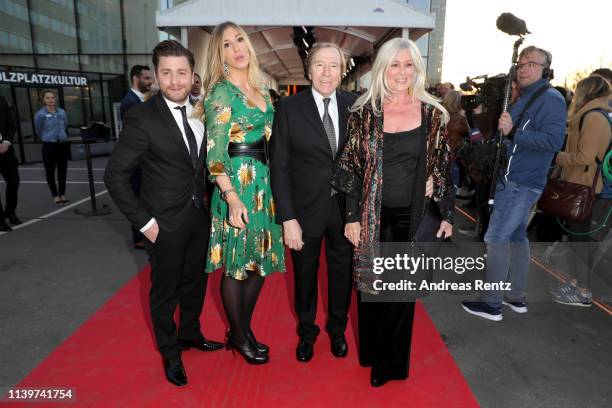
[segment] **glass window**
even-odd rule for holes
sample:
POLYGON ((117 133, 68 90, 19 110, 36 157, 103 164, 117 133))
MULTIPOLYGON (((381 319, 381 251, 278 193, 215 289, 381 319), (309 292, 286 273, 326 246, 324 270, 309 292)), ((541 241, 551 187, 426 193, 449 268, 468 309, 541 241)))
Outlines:
POLYGON ((93 112, 92 121, 105 122, 104 100, 102 96, 102 83, 98 81, 94 82, 90 82, 89 86, 91 95, 92 106, 93 112))
POLYGON ((132 0, 124 2, 125 29, 126 41, 126 53, 150 53, 158 41, 158 30, 155 23, 155 19, 157 2, 146 0, 132 0))
POLYGON ((89 108, 89 102, 85 91, 82 95, 80 87, 63 87, 64 104, 63 109, 65 110, 68 117, 68 127, 79 127, 84 126, 87 122, 87 115, 89 108))
POLYGON ((424 58, 428 56, 429 33, 422 36, 418 39, 415 42, 421 54, 424 58))
POLYGON ((31 21, 33 28, 33 37, 35 41, 35 52, 41 54, 63 54, 67 53, 76 54, 77 50, 76 32, 74 18, 74 10, 72 2, 30 1, 30 11, 31 21))
POLYGON ((52 69, 67 70, 78 71, 79 67, 77 55, 37 55, 38 66, 42 69, 52 69))
POLYGON ((94 72, 122 73, 124 72, 123 61, 123 56, 101 55, 81 55, 81 63, 83 71, 94 72))
POLYGON ((0 2, 0 51, 10 53, 32 53, 31 41, 26 0, 4 0, 0 2))
MULTIPOLYGON (((79 37, 81 41, 81 47, 82 53, 122 53, 121 11, 119 0, 77 0, 77 9, 79 21, 79 37)), ((140 35, 142 35, 142 27, 137 27, 140 31, 140 35)))
POLYGON ((27 67, 34 67, 34 63, 32 55, 25 55, 21 56, 11 55, 8 56, 0 54, 0 60, 3 66, 27 67))
POLYGON ((419 11, 428 13, 430 12, 430 8, 431 0, 407 0, 408 5, 419 11))

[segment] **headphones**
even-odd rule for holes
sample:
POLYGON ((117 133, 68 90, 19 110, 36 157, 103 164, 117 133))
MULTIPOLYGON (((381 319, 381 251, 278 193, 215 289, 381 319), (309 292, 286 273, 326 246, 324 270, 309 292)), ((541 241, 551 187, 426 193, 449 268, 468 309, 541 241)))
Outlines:
POLYGON ((545 66, 542 71, 542 78, 545 79, 553 79, 554 77, 554 71, 549 66, 545 66))

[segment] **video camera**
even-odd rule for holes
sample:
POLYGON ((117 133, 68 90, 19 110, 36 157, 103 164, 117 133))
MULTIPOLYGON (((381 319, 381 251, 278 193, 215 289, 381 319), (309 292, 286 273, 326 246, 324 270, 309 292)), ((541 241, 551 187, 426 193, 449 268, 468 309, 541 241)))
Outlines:
POLYGON ((461 96, 461 106, 466 112, 470 112, 480 105, 487 109, 501 110, 504 96, 504 89, 506 85, 507 75, 499 74, 490 78, 488 75, 482 75, 472 78, 468 77, 465 82, 460 84, 461 91, 472 92, 476 89, 476 93, 461 96))

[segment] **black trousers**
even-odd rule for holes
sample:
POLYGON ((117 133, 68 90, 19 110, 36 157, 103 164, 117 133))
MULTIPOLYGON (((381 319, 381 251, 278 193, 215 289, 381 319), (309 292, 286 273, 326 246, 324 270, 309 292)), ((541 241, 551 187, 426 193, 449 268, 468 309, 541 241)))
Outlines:
MULTIPOLYGON (((409 372, 409 365, 415 302, 365 302, 360 294, 358 300, 359 354, 359 361, 362 366, 371 367, 378 378, 399 379, 407 379, 409 372)), ((410 208, 388 208, 383 206, 381 211, 380 242, 410 242, 409 232, 410 218, 410 208)))
POLYGON ((2 205, 1 194, 0 195, 0 223, 4 222, 4 218, 14 214, 17 206, 19 181, 18 161, 12 145, 4 154, 0 154, 0 173, 3 177, 6 183, 6 205, 3 209, 2 205))
POLYGON ((325 250, 327 263, 328 281, 328 316, 326 330, 331 335, 341 334, 345 331, 348 320, 348 312, 350 303, 352 283, 351 270, 351 244, 344 236, 344 224, 337 197, 330 197, 330 205, 327 215, 327 225, 323 234, 316 237, 303 236, 304 245, 301 251, 292 250, 292 257, 294 269, 295 291, 295 309, 299 319, 298 328, 298 334, 301 338, 314 340, 321 331, 315 323, 317 308, 317 277, 322 240, 325 238, 325 250))
POLYGON ((151 316, 158 349, 164 358, 178 358, 182 352, 177 339, 189 340, 200 337, 201 333, 199 320, 203 305, 208 275, 204 273, 205 259, 209 237, 210 221, 205 211, 194 207, 176 230, 170 232, 160 229, 156 242, 152 243, 145 239, 145 244, 151 264, 151 279, 152 283, 149 296, 151 316), (180 310, 178 334, 174 318, 177 306, 180 310))
MULTIPOLYGON (((138 197, 140 193, 142 182, 142 170, 138 167, 133 173, 130 179, 130 183, 134 194, 138 197)), ((144 237, 142 233, 138 229, 131 225, 132 239, 133 237, 133 243, 137 243, 143 241, 144 237)))
POLYGON ((67 166, 70 155, 70 144, 66 142, 60 142, 56 143, 50 142, 43 142, 42 150, 42 154, 46 177, 47 183, 53 197, 64 195, 66 184, 67 166), (57 168, 57 186, 55 179, 55 172, 57 168))

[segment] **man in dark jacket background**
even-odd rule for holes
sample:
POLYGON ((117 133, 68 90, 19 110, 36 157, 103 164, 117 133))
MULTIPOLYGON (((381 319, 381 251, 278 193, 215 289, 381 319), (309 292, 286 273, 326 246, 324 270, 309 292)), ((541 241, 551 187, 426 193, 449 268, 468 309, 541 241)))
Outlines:
MULTIPOLYGON (((149 67, 145 65, 134 65, 130 71, 130 75, 131 87, 126 94, 121 102, 120 111, 122 121, 124 121, 127 113, 131 108, 145 101, 145 94, 150 91, 153 82, 153 78, 149 67)), ((140 191, 142 183, 142 173, 140 168, 136 168, 130 180, 134 192, 137 196, 140 191)), ((131 225, 133 244, 134 249, 144 249, 145 247, 143 234, 131 225)))

